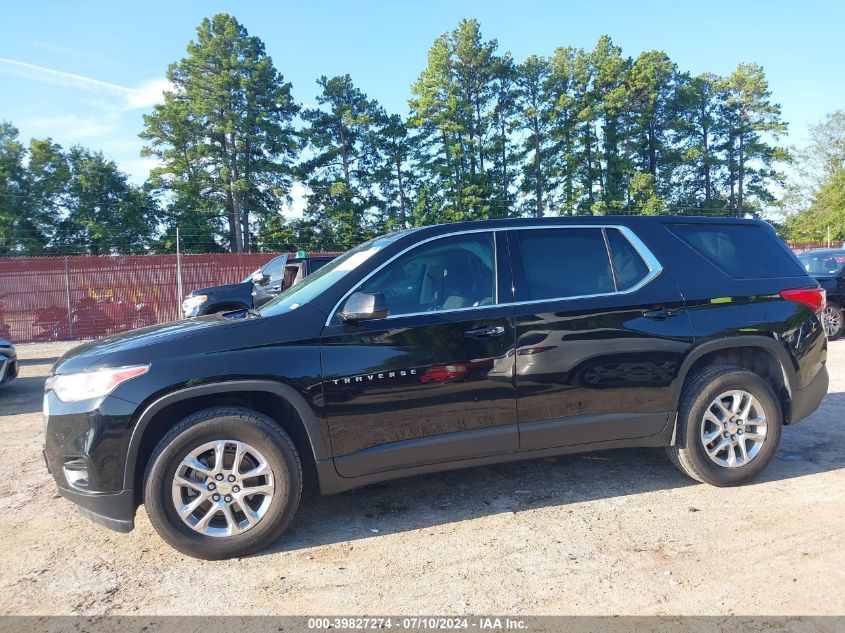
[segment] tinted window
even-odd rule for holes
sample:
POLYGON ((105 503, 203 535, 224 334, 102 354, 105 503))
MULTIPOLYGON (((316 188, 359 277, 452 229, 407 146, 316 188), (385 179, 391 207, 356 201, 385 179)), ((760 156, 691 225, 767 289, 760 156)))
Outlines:
POLYGON ((845 270, 845 251, 839 252, 810 252, 802 254, 798 256, 806 271, 812 275, 837 275, 841 273, 845 270))
POLYGON ((492 233, 481 233, 440 239, 421 245, 396 259, 359 286, 358 291, 381 292, 386 296, 389 316, 432 311, 447 310, 494 304, 495 300, 495 260, 492 233))
POLYGON ((617 289, 621 291, 628 290, 644 279, 649 272, 648 266, 627 238, 618 229, 607 229, 606 233, 611 253, 611 257, 617 282, 617 289))
POLYGON ((311 260, 310 265, 310 269, 311 273, 315 272, 322 267, 332 260, 326 259, 321 260, 317 259, 318 260, 311 260))
POLYGON ((306 276, 302 282, 286 289, 260 309, 261 315, 273 315, 287 312, 312 301, 327 289, 364 264, 370 258, 399 238, 409 232, 405 231, 390 234, 368 241, 348 251, 339 257, 331 261, 314 274, 306 276))
POLYGON ((600 228, 562 228, 562 229, 517 230, 527 282, 527 300, 537 300, 610 293, 615 292, 606 245, 600 228))
POLYGON ((716 266, 731 276, 739 278, 769 278, 799 276, 805 273, 793 259, 767 230, 760 226, 748 225, 709 225, 679 224, 668 227, 672 232, 716 266))
POLYGON ((282 278, 285 265, 287 261, 287 256, 283 255, 275 258, 266 264, 262 270, 262 272, 265 276, 269 277, 271 281, 276 281, 282 278))

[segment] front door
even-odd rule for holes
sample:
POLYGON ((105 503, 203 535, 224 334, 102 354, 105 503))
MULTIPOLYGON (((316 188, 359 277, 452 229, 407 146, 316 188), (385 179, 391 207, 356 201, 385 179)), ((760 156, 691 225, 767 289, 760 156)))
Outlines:
POLYGON ((518 447, 515 395, 511 374, 497 372, 497 366, 511 351, 515 339, 512 298, 502 293, 511 291, 509 271, 501 270, 507 264, 496 241, 491 231, 432 239, 414 247, 380 267, 354 290, 384 293, 388 308, 388 317, 351 324, 327 326, 321 341, 324 391, 331 443, 338 474, 350 477, 388 470, 516 451, 518 447))
POLYGON ((513 357, 519 409, 520 448, 525 450, 658 436, 670 423, 674 408, 673 397, 681 361, 692 342, 691 327, 679 289, 635 235, 626 228, 585 226, 514 230, 508 233, 516 288, 516 350, 513 357))

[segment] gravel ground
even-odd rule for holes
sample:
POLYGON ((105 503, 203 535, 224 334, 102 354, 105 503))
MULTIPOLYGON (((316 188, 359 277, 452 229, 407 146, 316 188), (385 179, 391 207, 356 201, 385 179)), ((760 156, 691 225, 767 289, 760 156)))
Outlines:
POLYGON ((472 469, 381 484, 333 497, 306 498, 289 532, 270 550, 245 559, 216 562, 195 561, 169 548, 157 537, 142 507, 138 512, 135 532, 127 535, 110 532, 80 517, 70 503, 59 497, 42 461, 41 389, 50 365, 68 344, 20 345, 21 377, 0 391, 0 530, 4 545, 0 559, 0 614, 405 614, 732 614, 769 615, 845 614, 845 341, 831 343, 829 366, 832 378, 829 395, 814 416, 785 431, 777 459, 756 483, 741 488, 719 489, 691 482, 673 468, 660 450, 620 450, 472 469))

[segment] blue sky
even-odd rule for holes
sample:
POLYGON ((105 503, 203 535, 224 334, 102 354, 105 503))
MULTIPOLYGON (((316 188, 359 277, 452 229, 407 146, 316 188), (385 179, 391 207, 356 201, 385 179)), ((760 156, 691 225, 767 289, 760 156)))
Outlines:
POLYGON ((142 116, 160 96, 167 65, 182 56, 202 17, 229 11, 253 34, 262 38, 277 67, 293 85, 295 99, 301 103, 314 103, 316 77, 349 73, 358 86, 393 112, 406 113, 410 86, 425 65, 427 50, 436 36, 455 27, 462 17, 479 18, 485 37, 498 39, 500 51, 510 50, 518 61, 532 53, 547 55, 561 45, 592 48, 600 35, 606 33, 631 57, 650 49, 664 49, 683 71, 728 74, 740 62, 758 62, 765 67, 775 102, 782 104, 784 119, 790 123, 789 144, 801 144, 808 126, 833 110, 845 108, 845 50, 842 27, 845 22, 845 2, 833 0, 668 2, 632 1, 580 2, 431 0, 416 2, 362 0, 295 2, 146 1, 142 2, 7 2, 0 27, 0 117, 17 125, 23 138, 48 136, 65 146, 78 143, 104 151, 137 181, 142 181, 151 164, 139 156, 142 116))

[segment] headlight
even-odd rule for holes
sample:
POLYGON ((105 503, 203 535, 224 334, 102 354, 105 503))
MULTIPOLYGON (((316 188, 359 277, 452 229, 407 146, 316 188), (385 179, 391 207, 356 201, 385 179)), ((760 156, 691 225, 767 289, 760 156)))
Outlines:
POLYGON ((45 390, 53 390, 58 398, 64 402, 74 402, 106 396, 122 383, 148 371, 149 365, 134 366, 105 369, 76 373, 55 375, 47 380, 45 390))
POLYGON ((207 295, 196 295, 194 296, 190 296, 183 300, 182 305, 182 310, 184 315, 187 316, 191 314, 194 310, 207 300, 207 295))

